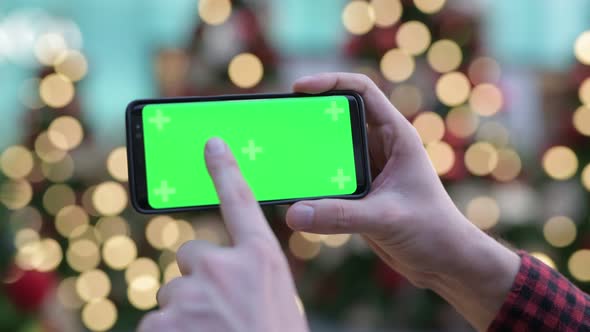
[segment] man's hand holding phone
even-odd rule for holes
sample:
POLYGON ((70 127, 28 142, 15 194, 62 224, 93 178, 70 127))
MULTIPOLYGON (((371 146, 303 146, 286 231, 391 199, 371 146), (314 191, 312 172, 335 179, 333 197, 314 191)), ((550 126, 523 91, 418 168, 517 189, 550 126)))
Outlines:
POLYGON ((173 280, 161 288, 158 294, 159 310, 149 313, 139 327, 139 332, 182 331, 308 331, 304 316, 298 310, 295 298, 296 292, 288 265, 280 247, 250 189, 243 178, 232 154, 225 143, 216 137, 207 142, 205 155, 207 166, 221 203, 221 212, 234 245, 228 248, 218 247, 203 241, 192 240, 184 244, 177 253, 177 260, 182 276, 173 280))

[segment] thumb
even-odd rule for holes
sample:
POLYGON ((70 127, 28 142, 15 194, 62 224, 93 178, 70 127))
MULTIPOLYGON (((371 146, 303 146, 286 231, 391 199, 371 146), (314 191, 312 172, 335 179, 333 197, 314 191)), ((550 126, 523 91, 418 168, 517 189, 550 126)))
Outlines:
POLYGON ((324 234, 355 233, 376 234, 385 232, 387 227, 386 220, 383 212, 383 205, 379 206, 375 204, 375 202, 365 198, 361 200, 327 199, 299 202, 290 207, 286 215, 287 223, 293 230, 324 234))

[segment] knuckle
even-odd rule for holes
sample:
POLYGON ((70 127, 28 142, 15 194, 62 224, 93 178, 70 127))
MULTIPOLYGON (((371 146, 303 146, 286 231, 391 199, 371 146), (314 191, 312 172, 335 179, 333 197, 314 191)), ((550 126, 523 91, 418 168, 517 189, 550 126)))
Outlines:
POLYGON ((342 231, 344 232, 350 229, 353 225, 354 221, 351 214, 344 206, 341 202, 337 202, 335 206, 335 220, 334 225, 336 231, 342 231))

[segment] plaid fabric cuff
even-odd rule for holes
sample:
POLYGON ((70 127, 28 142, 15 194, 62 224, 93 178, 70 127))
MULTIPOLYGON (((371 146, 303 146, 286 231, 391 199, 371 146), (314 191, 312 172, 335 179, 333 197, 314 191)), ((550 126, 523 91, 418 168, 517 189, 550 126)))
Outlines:
POLYGON ((575 286, 559 273, 523 251, 517 252, 521 258, 521 266, 508 296, 488 330, 489 331, 590 331, 590 297, 575 286))

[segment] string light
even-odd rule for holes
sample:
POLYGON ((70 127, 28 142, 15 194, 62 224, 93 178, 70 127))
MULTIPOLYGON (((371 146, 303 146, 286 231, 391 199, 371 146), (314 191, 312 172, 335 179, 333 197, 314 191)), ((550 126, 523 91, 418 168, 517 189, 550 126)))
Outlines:
POLYGON ((43 205, 46 211, 51 215, 56 215, 62 208, 66 206, 75 204, 76 197, 74 191, 68 186, 64 184, 56 184, 49 187, 43 195, 43 205))
POLYGON ((436 84, 436 95, 442 103, 448 106, 457 106, 463 103, 468 99, 471 88, 470 82, 464 74, 459 72, 449 72, 440 77, 436 84))
POLYGON ((493 198, 485 196, 481 196, 475 198, 468 203, 466 210, 466 215, 469 220, 478 227, 483 230, 486 230, 491 228, 497 224, 500 217, 500 211, 499 207, 497 203, 493 198))
POLYGON ((398 22, 402 15, 403 11, 403 7, 400 0, 371 0, 370 4, 373 9, 375 16, 375 25, 379 27, 388 27, 393 25, 398 22))
POLYGON ((100 261, 99 249, 96 243, 87 239, 79 239, 71 242, 66 252, 66 260, 72 269, 76 271, 81 272, 93 269, 97 267, 100 261))
POLYGON ((409 117, 413 115, 418 111, 419 111, 423 104, 423 96, 421 90, 415 86, 410 84, 401 84, 394 88, 390 96, 390 101, 404 116, 409 117))
POLYGON ((61 53, 56 59, 54 64, 56 72, 63 75, 73 82, 81 80, 85 76, 87 72, 88 66, 87 61, 83 54, 76 50, 68 50, 61 53))
MULTIPOLYGON (((57 162, 61 160, 65 157, 66 153, 63 149, 58 148, 52 141, 49 137, 48 132, 45 131, 39 134, 35 141, 34 145, 36 154, 38 155, 40 159, 46 162, 57 162)), ((54 141, 60 138, 64 139, 60 144, 67 144, 63 136, 54 135, 54 141)))
POLYGON ((579 90, 579 97, 581 101, 586 107, 590 107, 590 78, 586 78, 582 83, 579 90))
POLYGON ((433 14, 438 12, 442 9, 446 2, 446 0, 414 0, 414 3, 417 8, 421 11, 427 14, 433 14))
POLYGON ((495 83, 499 82, 501 74, 501 70, 500 66, 497 61, 491 58, 487 57, 477 57, 469 66, 468 71, 468 75, 473 84, 491 83, 495 83))
POLYGON ((456 70, 460 66, 463 57, 461 49, 457 44, 457 43, 451 40, 443 39, 444 40, 439 40, 433 43, 427 54, 427 60, 432 69, 440 73, 445 73, 456 70))
POLYGON ((54 146, 62 150, 71 150, 77 147, 82 142, 84 135, 83 129, 78 119, 71 116, 61 116, 52 121, 47 131, 49 139, 54 146))
POLYGON ((198 7, 199 15, 204 22, 211 25, 219 25, 225 22, 231 16, 232 6, 230 0, 200 0, 198 7))
POLYGON ((577 233, 577 229, 575 224, 570 218, 563 216, 557 216, 549 219, 545 224, 543 228, 543 233, 545 238, 548 243, 555 247, 561 248, 570 245, 575 240, 577 233))
POLYGON ((465 154, 465 164, 467 169, 473 174, 479 176, 484 176, 489 174, 496 168, 498 161, 498 153, 494 146, 486 142, 478 142, 471 145, 467 150, 465 154))
POLYGON ((350 240, 351 236, 350 234, 328 234, 322 237, 322 241, 325 245, 329 247, 336 248, 340 247, 344 245, 350 240))
POLYGON ((33 190, 31 185, 28 181, 24 180, 12 180, 5 182, 0 185, 0 202, 4 204, 8 209, 13 210, 17 210, 22 208, 29 204, 32 198, 33 194, 33 190))
POLYGON ((451 109, 447 114, 445 120, 446 126, 451 133, 455 136, 461 138, 467 138, 473 135, 476 131, 479 124, 479 117, 468 108, 470 107, 462 106, 451 109))
POLYGON ((540 252, 530 252, 530 255, 534 257, 553 269, 556 269, 556 267, 555 263, 547 254, 540 252))
POLYGON ((583 185, 586 189, 586 190, 590 191, 590 164, 589 164, 585 166, 582 172, 581 179, 583 185))
POLYGON ((3 173, 8 177, 14 179, 21 179, 27 177, 33 169, 34 163, 32 153, 26 148, 24 146, 16 145, 8 148, 0 155, 0 167, 3 173))
POLYGON ((101 217, 97 222, 95 227, 100 236, 103 241, 105 241, 114 236, 119 235, 130 235, 129 225, 122 217, 118 216, 110 216, 108 217, 101 217))
POLYGON ((178 224, 171 217, 165 216, 157 216, 149 221, 145 230, 146 237, 148 241, 154 248, 162 250, 163 249, 172 247, 178 240, 179 232, 178 228, 178 224), (166 233, 167 237, 164 239, 164 229, 176 228, 176 237, 170 237, 171 232, 169 229, 166 233))
POLYGON ((126 147, 122 146, 115 149, 110 153, 107 159, 107 168, 110 175, 114 178, 119 181, 126 182, 128 181, 128 177, 127 154, 126 147))
POLYGON ((409 21, 402 24, 399 28, 396 36, 397 46, 411 55, 419 55, 425 52, 431 41, 431 35, 427 26, 423 23, 419 21, 409 21))
POLYGON ((385 78, 393 82, 401 82, 407 80, 411 76, 414 71, 415 67, 415 62, 414 58, 404 51, 400 49, 393 49, 386 52, 380 61, 380 67, 381 71, 385 78))
POLYGON ((483 83, 478 85, 474 87, 469 98, 469 103, 473 111, 478 114, 482 116, 491 116, 496 114, 500 110, 503 105, 503 99, 501 91, 495 86, 487 83, 483 83))
POLYGON ((73 175, 74 171, 74 162, 70 155, 65 155, 63 159, 59 161, 53 163, 49 163, 44 161, 41 164, 41 171, 44 177, 51 181, 56 183, 68 181, 73 175))
POLYGON ((142 257, 137 259, 130 264, 125 271, 125 277, 126 281, 130 284, 135 279, 142 276, 150 276, 156 280, 160 280, 160 271, 158 265, 151 259, 146 257, 142 257))
POLYGON ((520 174, 522 167, 521 160, 519 156, 514 150, 510 149, 499 149, 498 152, 498 162, 496 166, 492 172, 492 176, 497 180, 503 182, 508 182, 513 180, 520 174))
POLYGON ((443 141, 434 141, 426 146, 426 151, 433 166, 438 175, 444 175, 451 170, 455 163, 455 153, 452 148, 449 144, 443 141))
POLYGON ((590 108, 585 106, 581 106, 573 113, 573 124, 577 131, 583 135, 590 136, 590 108))
POLYGON ((568 262, 568 267, 571 274, 574 278, 580 281, 585 282, 590 281, 590 250, 586 249, 582 249, 573 253, 568 262))
POLYGON ((60 282, 57 289, 57 299, 65 308, 74 310, 80 308, 84 305, 84 301, 78 296, 76 289, 76 277, 67 277, 60 282))
POLYGON ((94 191, 95 191, 97 186, 93 185, 91 185, 83 192, 81 201, 84 208, 90 215, 95 216, 100 216, 100 214, 94 207, 93 199, 94 191))
POLYGON ((85 326, 92 331, 105 331, 110 329, 115 323, 117 319, 117 310, 114 304, 109 300, 103 298, 87 303, 82 310, 82 320, 85 326))
POLYGON ((574 53, 577 59, 582 63, 586 65, 590 65, 590 31, 584 31, 576 40, 574 46, 574 53))
POLYGON ((344 9, 342 15, 342 21, 347 31, 356 35, 361 35, 365 34, 371 30, 375 24, 376 19, 375 10, 368 2, 362 1, 353 1, 348 3, 344 9))
POLYGON ((62 108, 68 105, 73 99, 75 92, 74 84, 65 76, 60 74, 55 73, 48 75, 41 80, 40 87, 40 95, 43 102, 53 108, 62 108))
POLYGON ((85 271, 77 278, 75 287, 78 295, 83 301, 89 302, 107 297, 111 290, 111 281, 105 272, 101 270, 95 269, 93 270, 85 271))
POLYGON ((509 131, 502 123, 495 121, 487 121, 481 125, 477 133, 476 138, 481 141, 486 141, 500 147, 508 145, 510 140, 510 135, 509 131))
POLYGON ((69 205, 60 209, 57 213, 55 219, 55 226, 57 231, 64 237, 69 238, 76 237, 80 235, 88 228, 89 224, 89 217, 82 207, 75 205, 69 205))
POLYGON ((121 184, 113 181, 109 181, 101 183, 97 186, 92 195, 92 200, 94 208, 101 214, 105 216, 112 216, 120 214, 126 207, 128 202, 127 192, 121 184))
POLYGON ((181 273, 178 266, 176 261, 174 261, 171 263, 165 268, 164 273, 164 282, 167 283, 176 278, 181 276, 181 273))
POLYGON ((555 146, 546 151, 542 159, 543 168, 550 177, 557 180, 565 180, 571 178, 576 173, 578 166, 578 160, 576 155, 569 147, 563 146, 555 146))
POLYGON ((256 55, 249 53, 241 53, 233 58, 230 63, 228 69, 228 74, 231 81, 237 86, 241 88, 251 88, 257 85, 263 77, 264 71, 263 65, 260 59, 256 55))
POLYGON ((175 243, 168 248, 176 252, 181 245, 186 242, 195 239, 195 232, 192 225, 188 222, 184 220, 174 220, 177 226, 178 232, 171 230, 169 225, 166 225, 163 230, 163 243, 167 243, 173 239, 175 234, 178 234, 175 243), (168 240, 165 236, 169 236, 168 240))
POLYGON ((435 141, 441 140, 444 136, 445 130, 443 119, 437 114, 433 112, 422 112, 414 119, 413 124, 417 131, 422 141, 425 145, 435 141))
POLYGON ((42 224, 42 218, 40 212, 35 208, 31 206, 26 206, 22 208, 14 211, 10 214, 9 221, 12 227, 16 231, 22 229, 29 228, 38 232, 40 231, 42 224))
POLYGON ((158 280, 151 276, 147 275, 142 275, 132 280, 127 290, 127 296, 131 304, 135 307, 141 310, 149 310, 157 305, 157 300, 156 296, 160 286, 158 280))
POLYGON ((117 270, 121 270, 125 268, 136 259, 137 253, 137 249, 135 244, 131 238, 123 235, 118 235, 110 238, 104 243, 102 250, 102 255, 106 264, 112 268, 117 270))
POLYGON ((300 233, 294 232, 289 239, 289 247, 294 256, 299 259, 304 260, 309 260, 315 257, 320 253, 321 243, 307 241, 300 233))
POLYGON ((34 52, 36 57, 41 64, 48 65, 53 65, 56 59, 61 53, 65 51, 67 47, 66 42, 64 38, 61 34, 53 33, 46 33, 39 36, 36 41, 34 47, 34 52))

